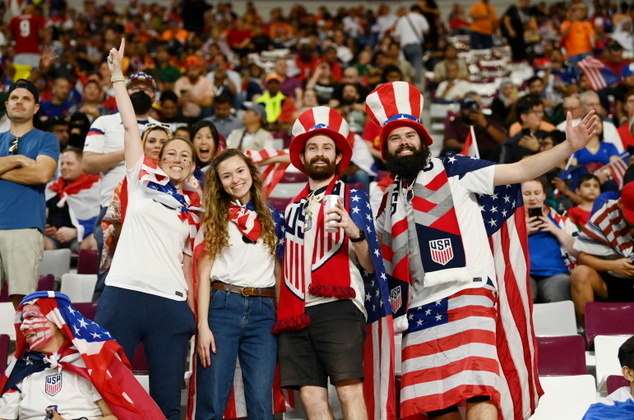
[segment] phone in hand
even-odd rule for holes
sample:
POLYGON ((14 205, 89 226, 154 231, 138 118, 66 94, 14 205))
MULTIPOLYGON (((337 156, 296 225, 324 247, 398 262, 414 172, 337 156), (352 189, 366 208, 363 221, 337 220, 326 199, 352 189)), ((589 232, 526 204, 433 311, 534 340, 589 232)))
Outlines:
POLYGON ((542 216, 542 208, 540 207, 530 207, 532 208, 528 208, 528 214, 529 218, 540 217, 542 216))

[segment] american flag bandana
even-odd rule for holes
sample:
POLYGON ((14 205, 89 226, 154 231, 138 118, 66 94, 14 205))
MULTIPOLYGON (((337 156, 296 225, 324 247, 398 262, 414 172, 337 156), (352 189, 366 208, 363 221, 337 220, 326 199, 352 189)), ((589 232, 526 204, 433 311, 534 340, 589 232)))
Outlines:
POLYGON ((58 355, 51 355, 44 357, 43 353, 28 352, 24 336, 20 330, 21 312, 16 312, 15 324, 17 341, 16 350, 9 365, 0 380, 0 387, 4 393, 25 377, 34 372, 33 366, 39 357, 45 363, 58 363, 61 367, 89 379, 117 418, 125 420, 144 420, 165 419, 163 413, 130 371, 130 365, 121 346, 115 341, 105 329, 85 317, 73 307, 68 297, 61 293, 50 291, 39 291, 26 296, 20 304, 20 309, 25 305, 37 305, 48 320, 57 326, 73 347, 61 347, 58 355), (80 354, 85 367, 65 362, 65 358, 76 351, 80 354))
POLYGON ((261 230, 261 222, 253 206, 252 201, 243 206, 240 202, 234 203, 233 202, 229 205, 228 214, 229 220, 234 223, 242 235, 246 237, 252 242, 256 242, 260 236, 261 230))

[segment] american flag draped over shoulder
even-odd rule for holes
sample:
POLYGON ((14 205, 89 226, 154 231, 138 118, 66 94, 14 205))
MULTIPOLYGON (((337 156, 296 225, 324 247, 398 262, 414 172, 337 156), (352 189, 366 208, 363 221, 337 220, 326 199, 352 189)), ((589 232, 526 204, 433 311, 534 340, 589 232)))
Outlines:
MULTIPOLYGON (((498 286, 498 316, 496 322, 496 338, 499 358, 502 370, 501 403, 502 418, 506 420, 527 419, 535 410, 539 397, 543 392, 539 383, 537 368, 536 342, 532 319, 532 297, 530 293, 528 247, 521 188, 520 184, 496 186, 492 195, 480 195, 478 199, 494 259, 498 286)), ((471 158, 456 156, 443 160, 449 175, 456 175, 468 172, 477 161, 471 158)))
POLYGON ((374 225, 369 199, 364 191, 354 189, 350 189, 350 216, 354 223, 361 229, 365 231, 376 273, 369 274, 361 270, 364 281, 364 289, 365 293, 364 304, 367 314, 366 339, 364 345, 364 394, 368 412, 368 418, 374 420, 390 420, 396 418, 395 386, 394 369, 395 365, 394 354, 394 329, 386 274, 374 225))
MULTIPOLYGON (((89 379, 117 418, 123 420, 147 420, 166 419, 159 408, 130 371, 130 365, 121 346, 112 338, 108 332, 97 324, 85 318, 72 306, 68 297, 60 293, 49 291, 42 291, 29 294, 21 303, 38 305, 47 319, 57 326, 80 354, 85 364, 82 375, 89 379)), ((26 341, 20 330, 20 312, 16 312, 16 322, 17 344, 13 358, 0 380, 0 388, 4 392, 9 384, 14 384, 29 374, 28 365, 20 362, 27 353, 26 341)))

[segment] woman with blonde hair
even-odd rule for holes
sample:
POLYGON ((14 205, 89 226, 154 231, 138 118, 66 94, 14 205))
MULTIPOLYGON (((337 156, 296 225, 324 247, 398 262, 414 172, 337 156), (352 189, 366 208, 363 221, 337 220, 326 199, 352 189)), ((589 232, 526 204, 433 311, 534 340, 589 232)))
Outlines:
POLYGON ((198 354, 196 412, 196 419, 222 419, 232 384, 236 362, 239 361, 244 381, 248 418, 272 419, 272 388, 277 352, 277 341, 271 332, 275 319, 275 292, 279 274, 279 265, 275 254, 283 221, 280 213, 270 209, 264 198, 259 172, 253 162, 237 149, 227 149, 216 157, 209 168, 204 191, 204 213, 200 235, 204 236, 205 249, 197 260, 198 282, 197 296, 198 322, 197 350, 198 354))

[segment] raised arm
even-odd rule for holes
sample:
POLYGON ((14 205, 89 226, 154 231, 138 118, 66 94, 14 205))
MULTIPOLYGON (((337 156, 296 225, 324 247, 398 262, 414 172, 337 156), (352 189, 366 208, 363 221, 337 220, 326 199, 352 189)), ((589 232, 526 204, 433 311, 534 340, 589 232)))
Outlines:
POLYGON ((590 111, 577 126, 572 127, 572 117, 570 112, 567 113, 566 132, 566 140, 553 148, 531 156, 514 163, 496 165, 494 180, 495 185, 515 184, 533 179, 542 175, 552 168, 558 163, 568 158, 572 153, 585 147, 592 137, 598 131, 598 123, 595 111, 590 111))
POLYGON ((133 106, 126 88, 125 81, 122 70, 122 61, 124 56, 125 44, 125 39, 122 38, 119 50, 112 48, 107 59, 107 63, 112 76, 111 78, 117 106, 124 126, 124 155, 127 168, 132 168, 139 160, 143 155, 143 149, 141 141, 141 137, 136 118, 133 106))

